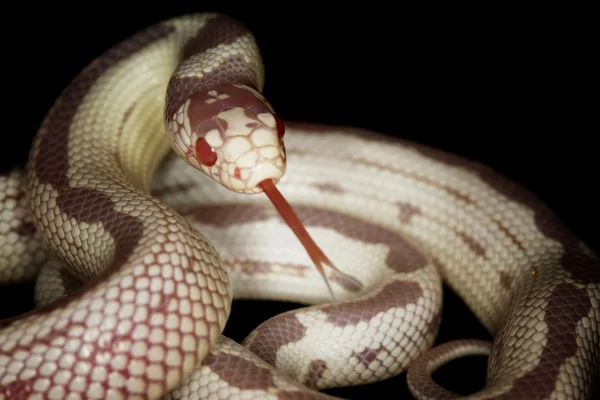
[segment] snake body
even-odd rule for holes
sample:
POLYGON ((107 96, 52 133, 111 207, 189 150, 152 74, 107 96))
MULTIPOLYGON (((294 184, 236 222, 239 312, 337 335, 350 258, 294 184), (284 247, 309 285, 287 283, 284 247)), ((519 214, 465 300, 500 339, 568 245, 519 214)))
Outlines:
POLYGON ((36 298, 39 307, 28 314, 0 322, 0 398, 36 399, 237 398, 293 399, 330 398, 319 389, 376 382, 407 371, 408 385, 417 399, 436 399, 457 397, 434 383, 429 374, 448 360, 470 354, 489 354, 487 385, 472 399, 588 399, 598 394, 596 381, 600 364, 600 260, 532 194, 486 167, 424 146, 359 129, 288 122, 284 126, 261 93, 263 82, 262 62, 253 36, 238 22, 216 13, 177 17, 148 28, 112 48, 83 71, 60 96, 35 138, 26 171, 14 171, 0 178, 0 277, 10 283, 37 277, 36 298), (299 217, 340 271, 327 271, 337 301, 333 301, 306 253, 263 195, 257 183, 271 178, 294 206, 299 217), (440 323, 443 281, 460 295, 495 338, 493 345, 473 340, 453 342, 431 349, 440 323), (221 335, 234 297, 283 299, 312 305, 276 316, 257 327, 240 345, 221 335))

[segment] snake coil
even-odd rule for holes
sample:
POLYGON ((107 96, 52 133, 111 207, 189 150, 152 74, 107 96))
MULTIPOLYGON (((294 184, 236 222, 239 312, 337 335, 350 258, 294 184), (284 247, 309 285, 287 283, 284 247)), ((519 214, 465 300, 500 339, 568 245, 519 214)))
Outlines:
POLYGON ((26 171, 13 171, 0 178, 0 279, 13 283, 37 277, 35 311, 0 323, 0 399, 262 398, 267 399, 331 398, 316 390, 378 381, 406 372, 411 393, 422 400, 456 397, 433 382, 429 374, 450 359, 469 354, 489 354, 488 385, 471 399, 592 399, 600 366, 600 260, 533 195, 484 166, 433 149, 360 129, 282 122, 261 93, 263 82, 262 60, 253 36, 238 22, 218 13, 181 16, 155 25, 114 46, 80 73, 57 99, 35 138, 26 171), (430 350, 440 325, 442 281, 455 289, 495 338, 493 345, 473 340, 448 343, 430 350), (282 314, 260 324, 240 345, 221 335, 230 312, 232 297, 283 299, 312 305, 282 314), (338 268, 324 273, 337 299, 333 303, 310 257, 262 195, 261 182, 273 181, 291 201, 300 220, 338 268))

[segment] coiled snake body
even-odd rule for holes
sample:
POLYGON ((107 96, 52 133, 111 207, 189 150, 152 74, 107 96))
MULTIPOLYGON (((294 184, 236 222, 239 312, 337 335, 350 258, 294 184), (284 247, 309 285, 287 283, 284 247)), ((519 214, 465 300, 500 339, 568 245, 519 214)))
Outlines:
POLYGON ((373 382, 408 371, 408 383, 415 397, 426 399, 450 398, 455 395, 436 385, 428 375, 445 361, 467 354, 490 354, 486 387, 470 399, 592 399, 600 365, 600 261, 532 194, 485 167, 433 149, 358 129, 290 123, 283 125, 262 95, 263 73, 259 51, 252 35, 239 23, 217 13, 178 17, 150 27, 111 49, 82 72, 61 95, 37 134, 26 172, 14 171, 0 178, 0 277, 6 282, 30 279, 40 269, 35 296, 39 307, 27 315, 0 322, 0 398, 46 399, 225 398, 305 399, 329 397, 314 390, 373 382), (473 340, 454 342, 426 351, 433 344, 440 321, 442 280, 455 289, 495 338, 493 345, 473 340), (279 315, 259 326, 240 345, 221 336, 233 297, 283 299, 316 305, 279 315), (260 193, 268 180, 278 184, 313 237, 339 270, 331 267, 325 274, 337 299, 333 303, 320 275, 290 229, 260 193))

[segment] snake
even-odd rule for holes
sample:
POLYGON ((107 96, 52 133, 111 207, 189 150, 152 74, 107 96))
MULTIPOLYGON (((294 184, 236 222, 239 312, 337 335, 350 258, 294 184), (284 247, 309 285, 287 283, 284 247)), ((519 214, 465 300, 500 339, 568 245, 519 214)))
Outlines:
POLYGON ((536 195, 483 164, 414 142, 355 127, 281 120, 263 94, 264 67, 255 37, 241 22, 217 12, 177 16, 151 25, 105 51, 70 82, 45 117, 34 140, 26 166, 0 175, 0 279, 7 284, 35 279, 35 309, 0 322, 0 399, 334 399, 325 389, 374 383, 405 373, 410 392, 418 399, 445 399, 462 397, 437 384, 431 375, 443 365, 459 357, 482 355, 489 357, 485 386, 465 399, 598 399, 600 362, 600 259, 536 195), (454 289, 494 338, 491 342, 466 338, 433 346, 440 325, 443 284, 454 289), (294 301, 304 305, 261 322, 240 344, 222 335, 234 298, 294 301))

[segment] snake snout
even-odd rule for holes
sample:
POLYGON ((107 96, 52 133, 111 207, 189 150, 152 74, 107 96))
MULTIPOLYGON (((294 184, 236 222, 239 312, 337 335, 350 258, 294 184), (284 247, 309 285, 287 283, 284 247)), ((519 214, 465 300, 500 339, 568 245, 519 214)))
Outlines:
POLYGON ((203 172, 229 190, 240 193, 261 193, 260 182, 267 179, 277 183, 285 173, 286 165, 286 157, 283 139, 285 128, 282 121, 276 116, 273 109, 264 97, 256 90, 246 85, 236 84, 213 85, 210 90, 194 92, 172 117, 168 124, 174 150, 190 164, 203 172))

